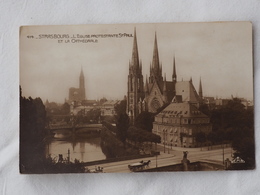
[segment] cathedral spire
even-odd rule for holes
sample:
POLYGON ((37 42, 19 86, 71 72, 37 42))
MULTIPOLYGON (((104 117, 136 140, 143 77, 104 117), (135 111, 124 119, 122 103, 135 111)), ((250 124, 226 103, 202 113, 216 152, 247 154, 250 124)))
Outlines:
POLYGON ((199 91, 199 96, 202 100, 203 96, 202 85, 201 80, 201 76, 200 78, 199 91))
POLYGON ((133 46, 132 55, 132 59, 131 63, 133 67, 133 69, 138 70, 139 68, 139 62, 138 49, 137 40, 136 33, 136 29, 135 27, 134 34, 133 46))
POLYGON ((176 82, 177 80, 176 68, 175 63, 175 57, 174 55, 173 62, 173 70, 172 81, 176 82))
POLYGON ((82 66, 81 67, 80 77, 84 77, 82 66))
POLYGON ((79 89, 80 93, 79 91, 80 95, 80 100, 85 100, 86 97, 85 92, 85 80, 82 66, 81 65, 81 70, 79 80, 79 89))
POLYGON ((165 72, 164 79, 163 92, 166 92, 167 91, 166 82, 166 74, 165 72))
POLYGON ((140 63, 138 64, 140 64, 139 69, 140 74, 142 71, 142 61, 140 59, 140 63))
POLYGON ((159 56, 158 51, 157 38, 156 31, 155 33, 155 38, 154 43, 153 56, 152 67, 154 71, 155 74, 159 74, 160 69, 159 64, 159 56))
POLYGON ((145 88, 145 92, 148 93, 149 93, 148 83, 148 79, 146 74, 146 79, 145 88))

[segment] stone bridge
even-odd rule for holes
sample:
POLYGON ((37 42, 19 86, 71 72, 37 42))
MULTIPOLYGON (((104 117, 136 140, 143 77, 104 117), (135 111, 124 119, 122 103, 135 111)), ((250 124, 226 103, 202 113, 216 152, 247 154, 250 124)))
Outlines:
POLYGON ((80 129, 86 129, 91 131, 96 130, 96 131, 100 131, 102 127, 102 124, 80 124, 78 125, 50 125, 48 129, 51 132, 53 132, 57 130, 67 130, 75 132, 76 131, 80 129))

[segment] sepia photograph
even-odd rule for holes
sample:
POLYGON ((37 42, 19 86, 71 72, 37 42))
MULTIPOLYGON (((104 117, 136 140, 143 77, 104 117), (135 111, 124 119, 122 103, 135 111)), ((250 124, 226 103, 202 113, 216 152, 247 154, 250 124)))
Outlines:
POLYGON ((118 24, 40 26, 22 26, 19 33, 20 71, 20 173, 27 174, 66 173, 119 173, 197 171, 230 171, 255 169, 254 103, 252 26, 250 22, 196 22, 192 23, 118 24))

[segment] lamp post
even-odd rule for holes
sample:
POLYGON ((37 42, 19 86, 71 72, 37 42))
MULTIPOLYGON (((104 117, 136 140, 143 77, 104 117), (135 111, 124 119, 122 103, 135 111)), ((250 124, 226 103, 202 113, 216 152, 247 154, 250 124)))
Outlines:
MULTIPOLYGON (((165 154, 165 149, 166 145, 165 147, 166 144, 165 144, 167 136, 167 130, 165 129, 163 130, 164 142, 164 152, 165 154)), ((169 148, 167 149, 169 150, 169 148)), ((169 152, 170 151, 168 151, 168 152, 169 152)))
POLYGON ((224 161, 224 144, 222 140, 223 150, 223 166, 225 162, 224 161))
POLYGON ((157 167, 157 143, 155 143, 156 151, 156 169, 157 167))

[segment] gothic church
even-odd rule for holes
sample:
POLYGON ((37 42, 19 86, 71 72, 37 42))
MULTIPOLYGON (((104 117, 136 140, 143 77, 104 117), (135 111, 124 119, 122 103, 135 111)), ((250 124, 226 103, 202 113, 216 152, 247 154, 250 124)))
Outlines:
POLYGON ((166 75, 162 76, 162 64, 159 59, 159 56, 156 32, 155 35, 152 64, 151 62, 150 67, 150 73, 149 80, 146 76, 145 85, 142 73, 142 64, 139 58, 136 31, 135 29, 133 43, 132 58, 129 63, 128 87, 127 98, 127 111, 129 116, 132 122, 142 111, 149 111, 147 112, 157 113, 159 109, 171 103, 173 99, 177 99, 182 102, 187 102, 198 107, 201 102, 203 97, 202 92, 202 87, 200 79, 199 94, 196 91, 194 87, 191 79, 188 81, 177 81, 177 78, 175 62, 175 58, 173 58, 173 62, 172 67, 173 67, 172 78, 171 82, 166 80, 166 75))

